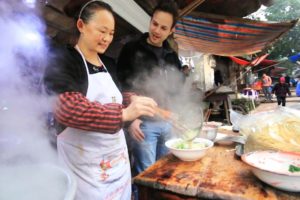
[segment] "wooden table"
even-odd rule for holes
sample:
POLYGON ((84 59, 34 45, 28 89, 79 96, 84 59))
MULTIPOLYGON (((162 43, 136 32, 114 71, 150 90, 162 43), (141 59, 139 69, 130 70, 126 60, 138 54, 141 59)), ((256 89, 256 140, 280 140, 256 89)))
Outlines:
POLYGON ((215 199, 238 200, 300 200, 300 193, 291 193, 278 190, 265 184, 256 178, 251 172, 249 167, 238 158, 234 156, 234 146, 216 146, 209 150, 207 155, 200 160, 192 162, 184 162, 169 154, 158 161, 141 174, 134 178, 134 183, 137 184, 139 192, 139 199, 144 200, 152 200, 169 199, 173 200, 186 199, 190 200, 195 199, 215 199))

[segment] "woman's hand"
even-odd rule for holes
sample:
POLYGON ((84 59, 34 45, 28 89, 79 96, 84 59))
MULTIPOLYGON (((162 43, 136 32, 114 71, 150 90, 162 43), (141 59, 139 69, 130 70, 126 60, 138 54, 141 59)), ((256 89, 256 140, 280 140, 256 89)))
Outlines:
POLYGON ((152 98, 140 96, 134 96, 132 97, 131 98, 131 102, 127 108, 123 109, 122 118, 123 121, 131 121, 141 116, 148 116, 152 117, 155 115, 157 104, 152 98))
POLYGON ((128 131, 131 137, 135 140, 139 142, 142 142, 144 140, 145 136, 143 132, 141 131, 140 126, 142 122, 142 120, 138 119, 137 119, 133 121, 130 125, 128 129, 128 131))

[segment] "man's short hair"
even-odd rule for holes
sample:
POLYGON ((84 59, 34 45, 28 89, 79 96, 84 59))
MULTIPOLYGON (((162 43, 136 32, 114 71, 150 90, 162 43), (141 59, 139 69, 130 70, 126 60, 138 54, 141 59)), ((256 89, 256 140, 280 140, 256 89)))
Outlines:
POLYGON ((167 12, 165 13, 170 13, 172 15, 173 19, 172 28, 175 26, 178 18, 178 7, 176 3, 172 0, 167 0, 169 1, 164 0, 161 0, 154 9, 152 13, 152 16, 150 17, 153 17, 154 13, 158 11, 167 12))

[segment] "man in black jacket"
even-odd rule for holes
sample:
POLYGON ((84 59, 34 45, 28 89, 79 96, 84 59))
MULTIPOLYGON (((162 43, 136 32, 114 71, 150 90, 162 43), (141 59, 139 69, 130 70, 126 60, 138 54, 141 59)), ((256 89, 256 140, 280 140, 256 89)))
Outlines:
POLYGON ((289 87, 285 80, 285 77, 280 77, 279 82, 280 83, 275 84, 275 85, 272 90, 272 93, 275 93, 277 99, 278 107, 282 102, 282 106, 285 106, 286 102, 286 95, 289 94, 287 95, 291 96, 291 91, 290 93, 289 87))
MULTIPOLYGON (((138 40, 127 43, 123 48, 119 57, 117 73, 121 86, 123 92, 132 92, 138 95, 142 95, 149 96, 155 99, 160 107, 166 108, 170 108, 170 101, 176 93, 178 89, 178 85, 184 78, 182 73, 180 72, 181 66, 177 53, 171 48, 166 40, 174 31, 176 22, 178 16, 176 3, 163 1, 154 9, 149 27, 149 33, 145 33, 138 40)), ((132 147, 132 151, 134 158, 133 168, 135 173, 140 173, 152 164, 159 158, 167 153, 167 149, 164 144, 166 140, 170 137, 171 128, 170 124, 159 119, 147 118, 141 118, 132 122, 128 130, 131 137, 132 147)))

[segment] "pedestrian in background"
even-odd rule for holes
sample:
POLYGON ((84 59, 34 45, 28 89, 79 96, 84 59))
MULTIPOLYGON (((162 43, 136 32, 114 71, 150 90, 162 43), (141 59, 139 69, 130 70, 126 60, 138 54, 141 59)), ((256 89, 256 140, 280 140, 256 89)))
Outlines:
POLYGON ((270 88, 272 84, 272 80, 270 76, 269 76, 264 73, 262 77, 263 87, 262 89, 266 100, 268 101, 272 101, 272 96, 270 88))
POLYGON ((281 105, 282 102, 282 106, 285 106, 286 104, 286 95, 289 94, 287 95, 291 96, 291 92, 290 92, 288 84, 285 81, 285 77, 280 77, 279 83, 276 84, 272 90, 272 93, 275 93, 277 100, 278 105, 281 105))

